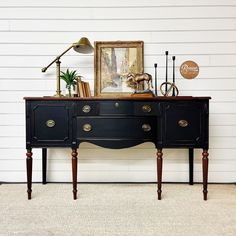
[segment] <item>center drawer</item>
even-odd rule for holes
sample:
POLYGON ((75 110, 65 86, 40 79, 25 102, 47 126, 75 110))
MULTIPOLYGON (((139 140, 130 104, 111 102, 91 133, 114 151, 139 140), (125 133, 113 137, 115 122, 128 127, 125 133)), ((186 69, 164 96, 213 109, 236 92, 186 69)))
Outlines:
POLYGON ((132 115, 133 113, 133 103, 128 101, 104 101, 100 103, 100 107, 99 110, 100 115, 132 115))
POLYGON ((132 139, 145 139, 152 138, 156 137, 157 127, 156 117, 134 117, 125 118, 123 117, 117 118, 111 117, 102 117, 104 118, 98 117, 89 118, 81 117, 77 117, 77 139, 83 138, 106 139, 115 139, 119 138, 132 139))

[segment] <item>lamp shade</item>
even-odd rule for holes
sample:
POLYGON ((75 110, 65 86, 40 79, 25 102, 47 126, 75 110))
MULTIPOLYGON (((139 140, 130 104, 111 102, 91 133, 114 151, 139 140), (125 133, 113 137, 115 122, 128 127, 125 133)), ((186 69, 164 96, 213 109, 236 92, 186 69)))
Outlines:
POLYGON ((83 37, 78 41, 79 42, 73 44, 73 49, 77 52, 81 53, 86 54, 92 53, 94 51, 93 47, 88 39, 89 38, 83 37))

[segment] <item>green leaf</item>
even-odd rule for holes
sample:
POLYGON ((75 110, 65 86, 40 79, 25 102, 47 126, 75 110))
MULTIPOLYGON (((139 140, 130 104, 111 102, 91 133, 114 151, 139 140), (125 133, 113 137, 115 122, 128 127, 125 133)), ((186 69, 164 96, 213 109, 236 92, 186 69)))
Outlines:
POLYGON ((60 74, 60 78, 65 81, 67 89, 68 88, 72 86, 75 86, 76 82, 76 76, 77 78, 76 70, 72 71, 69 71, 69 69, 67 69, 66 72, 61 71, 60 74))

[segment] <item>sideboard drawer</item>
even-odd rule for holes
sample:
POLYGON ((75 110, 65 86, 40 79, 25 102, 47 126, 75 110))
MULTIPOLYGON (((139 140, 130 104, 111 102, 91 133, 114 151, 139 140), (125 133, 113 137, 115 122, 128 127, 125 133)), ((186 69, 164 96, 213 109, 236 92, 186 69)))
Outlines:
POLYGON ((156 102, 150 102, 146 101, 148 102, 135 102, 134 105, 134 115, 139 116, 160 116, 161 114, 161 108, 160 103, 156 102))
POLYGON ((80 101, 82 102, 76 103, 77 113, 77 115, 82 116, 94 116, 99 114, 99 103, 95 101, 80 101))
POLYGON ((99 111, 100 115, 132 115, 133 113, 133 103, 129 101, 121 101, 117 100, 115 101, 106 101, 100 102, 100 104, 99 111))
POLYGON ((77 117, 77 139, 85 138, 104 139, 115 139, 119 138, 128 139, 147 139, 156 137, 157 129, 157 123, 155 117, 151 117, 145 118, 146 117, 132 118, 125 118, 121 117, 117 118, 111 117, 107 117, 101 118, 97 117, 89 118, 77 117))

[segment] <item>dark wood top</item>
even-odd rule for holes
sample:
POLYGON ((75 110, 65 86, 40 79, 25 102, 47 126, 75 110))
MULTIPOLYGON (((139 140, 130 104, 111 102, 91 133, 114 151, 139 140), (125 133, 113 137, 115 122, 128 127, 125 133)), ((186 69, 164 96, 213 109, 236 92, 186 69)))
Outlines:
POLYGON ((186 96, 168 97, 161 96, 153 97, 130 97, 132 96, 126 97, 86 97, 82 98, 78 97, 60 97, 60 98, 52 96, 46 96, 44 97, 24 97, 24 100, 34 100, 53 101, 57 100, 68 101, 66 100, 72 101, 70 100, 75 101, 80 100, 78 101, 88 100, 92 101, 101 100, 139 100, 158 101, 163 100, 167 101, 176 100, 181 100, 185 101, 192 100, 208 100, 212 98, 210 97, 198 97, 186 96))

